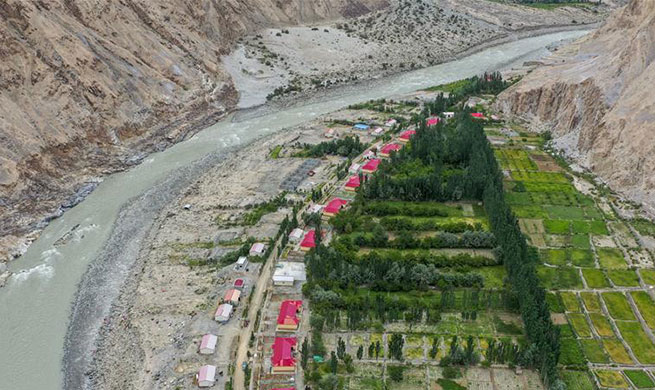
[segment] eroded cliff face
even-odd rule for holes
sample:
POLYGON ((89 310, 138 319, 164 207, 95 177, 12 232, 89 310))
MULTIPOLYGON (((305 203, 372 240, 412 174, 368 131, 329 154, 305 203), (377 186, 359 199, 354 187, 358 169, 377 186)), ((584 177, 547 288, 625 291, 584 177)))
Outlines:
MULTIPOLYGON (((220 56, 226 54, 238 37, 264 27, 313 22, 360 15, 386 6, 386 0, 244 0, 119 0, 9 0, 0 2, 0 194, 0 248, 14 247, 48 215, 57 214, 59 205, 90 179, 135 163, 147 152, 160 149, 217 120, 236 105, 238 97, 230 78, 221 65, 220 56)), ((11 254, 0 252, 0 261, 11 254)))
POLYGON ((496 106, 507 114, 520 116, 533 122, 536 129, 552 130, 555 145, 584 166, 595 172, 615 190, 648 207, 651 211, 655 210, 655 111, 655 63, 655 0, 631 0, 625 7, 617 11, 602 28, 566 49, 567 53, 554 56, 550 61, 527 76, 523 80, 500 95, 496 106))

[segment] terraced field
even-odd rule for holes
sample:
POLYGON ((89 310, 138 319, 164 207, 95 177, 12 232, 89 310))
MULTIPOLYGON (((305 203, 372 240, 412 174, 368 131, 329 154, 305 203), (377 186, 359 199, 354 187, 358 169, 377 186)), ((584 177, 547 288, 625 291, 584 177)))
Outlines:
POLYGON ((561 337, 561 351, 560 364, 563 378, 570 389, 630 389, 653 388, 655 376, 655 295, 653 288, 655 277, 652 248, 640 246, 646 236, 652 236, 655 232, 647 220, 624 220, 614 210, 627 206, 606 190, 599 190, 585 175, 575 174, 564 164, 543 151, 533 143, 528 144, 515 137, 496 147, 496 157, 505 172, 505 185, 507 198, 519 219, 521 229, 532 245, 538 249, 542 264, 537 270, 544 286, 553 292, 549 297, 549 303, 554 320, 566 318, 566 324, 560 325, 561 337))

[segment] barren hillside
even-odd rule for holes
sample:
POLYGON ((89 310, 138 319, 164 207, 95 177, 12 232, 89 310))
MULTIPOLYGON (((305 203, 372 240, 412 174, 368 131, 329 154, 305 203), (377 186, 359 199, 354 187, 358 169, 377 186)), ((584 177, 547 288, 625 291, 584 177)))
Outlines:
POLYGON ((499 106, 505 113, 520 115, 534 122, 536 128, 552 130, 556 145, 584 166, 594 171, 614 189, 636 201, 645 204, 651 211, 655 209, 655 144, 652 136, 655 131, 655 94, 652 90, 655 73, 655 2, 651 0, 631 0, 629 4, 612 16, 605 26, 570 48, 568 54, 555 57, 549 63, 533 72, 521 82, 505 92, 499 99, 499 106))
POLYGON ((498 37, 510 38, 518 30, 600 21, 607 7, 566 7, 551 11, 494 2, 466 0, 311 0, 165 0, 159 1, 135 0, 10 0, 0 2, 0 215, 0 262, 19 253, 30 241, 29 235, 89 192, 102 175, 136 164, 149 152, 165 148, 224 116, 236 107, 240 95, 250 90, 265 91, 263 98, 275 88, 298 83, 302 89, 314 89, 358 79, 371 78, 440 62, 459 52, 498 37), (333 61, 322 60, 328 54, 333 61))
POLYGON ((140 153, 160 149, 183 138, 187 133, 216 120, 234 107, 238 96, 228 75, 221 66, 220 55, 228 53, 236 38, 259 28, 357 16, 386 5, 386 0, 306 0, 192 1, 170 0, 161 1, 131 0, 120 1, 92 0, 10 1, 0 2, 0 183, 0 235, 6 247, 17 244, 21 235, 33 229, 40 219, 58 210, 59 205, 87 180, 138 161, 140 153))

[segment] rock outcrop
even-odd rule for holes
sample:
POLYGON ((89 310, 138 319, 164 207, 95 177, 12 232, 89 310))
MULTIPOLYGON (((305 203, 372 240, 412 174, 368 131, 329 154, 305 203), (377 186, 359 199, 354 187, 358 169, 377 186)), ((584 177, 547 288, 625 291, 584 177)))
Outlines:
POLYGON ((655 80, 655 0, 631 0, 626 6, 616 11, 603 27, 563 51, 568 52, 554 56, 550 61, 525 77, 522 81, 501 94, 496 107, 507 114, 520 116, 533 122, 536 128, 551 131, 554 137, 554 145, 583 166, 593 171, 615 190, 633 200, 643 204, 651 211, 655 210, 655 123, 655 94, 653 87, 655 80))

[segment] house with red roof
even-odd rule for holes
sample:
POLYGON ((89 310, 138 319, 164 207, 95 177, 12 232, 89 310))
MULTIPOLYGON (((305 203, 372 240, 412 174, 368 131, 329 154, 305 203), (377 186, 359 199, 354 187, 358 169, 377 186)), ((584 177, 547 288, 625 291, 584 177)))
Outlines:
POLYGON ((481 113, 471 113, 471 115, 473 118, 480 119, 486 119, 484 115, 481 113))
POLYGON ((282 302, 277 320, 277 325, 276 330, 282 332, 292 332, 297 330, 300 322, 300 315, 302 311, 302 300, 287 300, 282 302))
POLYGON ((405 143, 409 142, 410 138, 414 135, 416 134, 416 130, 408 130, 404 132, 399 136, 399 141, 403 143, 405 143))
POLYGON ((306 233, 300 245, 300 249, 303 251, 308 251, 316 247, 315 236, 316 235, 315 230, 311 230, 307 233, 306 233))
POLYGON ((334 216, 340 212, 343 207, 347 204, 347 201, 339 198, 334 198, 323 210, 323 215, 329 217, 330 217, 334 216))
POLYGON ((295 387, 291 387, 289 388, 275 388, 271 390, 296 390, 296 388, 295 387))
POLYGON ((432 126, 436 125, 440 122, 440 118, 438 117, 429 117, 426 122, 427 127, 428 126, 432 126))
POLYGON ((381 150, 379 154, 383 157, 389 157, 392 152, 397 152, 403 147, 399 144, 393 143, 385 145, 381 150))
POLYGON ((291 373, 295 371, 295 363, 296 363, 294 355, 295 351, 294 349, 296 345, 297 341, 295 337, 276 337, 273 346, 272 345, 273 353, 271 358, 272 364, 272 374, 287 373, 291 373))
POLYGON ((370 159, 362 168, 362 172, 369 174, 376 172, 381 161, 380 159, 370 159))
POLYGON ((241 291, 237 289, 230 289, 228 290, 227 290, 224 296, 223 302, 228 303, 234 305, 238 305, 239 301, 240 301, 241 291))
POLYGON ((350 177, 348 181, 345 185, 345 190, 348 191, 357 191, 355 190, 361 186, 359 175, 355 175, 350 177))
POLYGON ((244 279, 239 278, 234 281, 233 286, 235 289, 239 289, 240 290, 244 288, 245 287, 245 283, 244 279))

